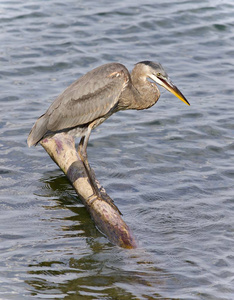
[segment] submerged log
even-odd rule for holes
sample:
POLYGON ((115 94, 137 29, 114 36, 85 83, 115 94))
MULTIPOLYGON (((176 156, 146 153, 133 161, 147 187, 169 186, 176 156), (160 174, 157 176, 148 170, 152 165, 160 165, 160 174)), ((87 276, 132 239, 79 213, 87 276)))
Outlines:
MULTIPOLYGON (((100 198, 94 195, 92 187, 89 182, 87 172, 83 164, 75 147, 75 143, 73 137, 68 134, 63 133, 59 133, 50 138, 46 138, 40 142, 40 143, 57 165, 58 165, 68 178, 72 184, 76 192, 89 212, 96 226, 112 243, 121 247, 130 249, 136 247, 136 243, 129 228, 123 220, 121 214, 111 198, 107 194, 103 187, 100 189, 102 198, 100 198)), ((100 186, 99 182, 96 180, 99 188, 100 186)))

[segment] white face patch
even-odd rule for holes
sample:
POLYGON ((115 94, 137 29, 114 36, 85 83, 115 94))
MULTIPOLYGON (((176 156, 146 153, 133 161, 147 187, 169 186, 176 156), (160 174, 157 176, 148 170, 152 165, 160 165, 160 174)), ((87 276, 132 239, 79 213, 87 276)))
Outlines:
POLYGON ((149 78, 151 79, 158 84, 167 89, 168 89, 168 87, 165 83, 164 81, 163 81, 155 75, 154 74, 150 74, 149 78))

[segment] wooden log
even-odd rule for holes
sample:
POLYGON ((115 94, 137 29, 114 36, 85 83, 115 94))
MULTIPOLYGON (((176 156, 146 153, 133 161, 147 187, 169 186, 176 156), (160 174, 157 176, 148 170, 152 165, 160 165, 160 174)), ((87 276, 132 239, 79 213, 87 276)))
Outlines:
MULTIPOLYGON (((97 228, 108 238, 110 242, 124 248, 136 248, 136 242, 129 228, 123 220, 119 211, 112 199, 107 194, 103 187, 100 189, 102 198, 100 198, 94 195, 92 187, 89 182, 87 172, 75 148, 75 143, 73 137, 65 133, 60 133, 48 138, 43 139, 40 143, 54 161, 61 169, 69 179, 81 200, 86 207, 95 223, 97 228)), ((97 180, 96 181, 99 187, 101 186, 97 180)))

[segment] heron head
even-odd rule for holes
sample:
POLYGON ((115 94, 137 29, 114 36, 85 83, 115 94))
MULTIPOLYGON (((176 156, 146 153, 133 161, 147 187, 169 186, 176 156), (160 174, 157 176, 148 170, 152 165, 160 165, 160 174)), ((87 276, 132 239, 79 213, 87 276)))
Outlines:
POLYGON ((139 64, 145 65, 144 66, 144 72, 146 76, 169 91, 186 104, 190 105, 186 98, 185 97, 180 91, 172 82, 166 72, 163 68, 160 63, 157 63, 149 61, 143 61, 137 64, 139 64))

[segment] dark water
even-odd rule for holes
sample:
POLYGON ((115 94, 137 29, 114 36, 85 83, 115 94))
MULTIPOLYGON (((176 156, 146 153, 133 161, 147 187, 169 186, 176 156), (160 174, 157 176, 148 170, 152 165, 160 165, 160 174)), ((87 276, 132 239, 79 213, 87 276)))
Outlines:
POLYGON ((0 233, 0 299, 188 299, 234 299, 234 111, 234 4, 232 0, 172 1, 107 1, 54 1, 1 1, 0 6, 0 233), (36 118, 42 114, 57 95, 74 80, 91 69, 106 62, 119 61, 131 69, 135 63, 142 60, 160 61, 167 70, 171 78, 191 102, 190 108, 163 89, 160 101, 151 110, 121 112, 112 117, 92 134, 89 146, 89 158, 98 178, 123 213, 124 219, 131 228, 138 242, 138 249, 130 251, 124 250, 110 244, 96 229, 88 214, 65 177, 40 146, 32 149, 27 149, 26 138, 36 118))

